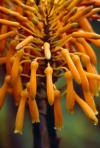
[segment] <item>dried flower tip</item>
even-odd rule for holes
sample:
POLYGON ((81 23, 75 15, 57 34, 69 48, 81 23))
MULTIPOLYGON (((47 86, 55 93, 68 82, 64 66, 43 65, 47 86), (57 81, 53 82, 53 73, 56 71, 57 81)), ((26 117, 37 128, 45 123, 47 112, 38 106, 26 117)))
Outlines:
POLYGON ((47 42, 45 42, 43 46, 44 48, 44 54, 46 59, 49 60, 51 59, 51 57, 50 44, 47 42))
POLYGON ((34 37, 33 36, 29 36, 26 38, 16 46, 16 50, 18 50, 22 48, 28 44, 33 41, 34 37))

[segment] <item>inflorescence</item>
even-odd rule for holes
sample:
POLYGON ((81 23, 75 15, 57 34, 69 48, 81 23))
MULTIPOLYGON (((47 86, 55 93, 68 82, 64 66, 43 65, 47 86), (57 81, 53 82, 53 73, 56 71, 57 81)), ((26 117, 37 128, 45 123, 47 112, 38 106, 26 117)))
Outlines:
POLYGON ((91 43, 99 47, 100 47, 100 35, 94 32, 89 21, 91 18, 96 20, 100 19, 99 13, 100 9, 100 1, 98 0, 40 0, 38 7, 34 0, 13 0, 9 1, 5 0, 1 0, 0 3, 0 64, 4 64, 6 68, 6 74, 4 82, 0 89, 0 108, 2 108, 5 98, 6 94, 9 93, 13 95, 15 103, 18 107, 15 124, 15 133, 22 133, 22 131, 24 120, 24 113, 26 104, 29 108, 30 114, 32 121, 32 123, 37 122, 41 122, 39 118, 39 111, 37 103, 37 97, 43 99, 42 94, 38 91, 41 87, 45 88, 48 104, 54 107, 54 114, 55 126, 58 130, 62 128, 62 113, 60 104, 62 95, 66 95, 66 106, 68 113, 72 113, 74 109, 75 102, 77 102, 88 117, 96 124, 99 122, 96 116, 98 113, 94 100, 94 97, 98 95, 98 92, 100 84, 100 76, 97 71, 95 67, 97 63, 97 59, 93 49, 90 44, 91 43), (82 98, 76 93, 73 82, 82 88, 84 98, 82 98), (61 77, 65 77, 65 84, 57 89, 56 83, 61 77))

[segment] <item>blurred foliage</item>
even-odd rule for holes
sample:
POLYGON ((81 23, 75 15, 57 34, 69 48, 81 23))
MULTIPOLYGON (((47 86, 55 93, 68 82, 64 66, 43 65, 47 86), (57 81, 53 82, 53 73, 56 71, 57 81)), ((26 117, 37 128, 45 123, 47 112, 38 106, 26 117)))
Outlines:
MULTIPOLYGON (((61 139, 60 144, 60 148, 99 148, 100 146, 100 139, 99 141, 100 133, 100 124, 99 124, 96 126, 87 118, 81 109, 76 103, 75 106, 75 110, 73 114, 71 115, 68 114, 66 110, 65 103, 65 98, 63 98, 61 102, 63 114, 63 120, 64 118, 63 124, 63 128, 61 131, 57 131, 58 135, 61 139)), ((10 96, 6 96, 6 99, 3 107, 0 112, 0 148, 32 148, 34 139, 33 140, 32 131, 32 126, 30 117, 27 109, 26 108, 25 116, 25 120, 23 132, 23 135, 16 134, 12 133, 14 132, 14 124, 16 115, 17 107, 14 106, 14 102, 13 101, 12 96, 8 95, 10 96)), ((100 72, 100 49, 94 46, 93 47, 97 55, 98 61, 97 67, 99 74, 100 72)), ((0 66, 0 81, 2 85, 2 83, 4 78, 5 70, 3 66, 0 66)), ((99 33, 100 35, 100 28, 99 30, 100 22, 95 22, 95 20, 92 24, 95 31, 99 33)), ((98 111, 100 112, 100 100, 99 95, 97 99, 96 97, 96 102, 98 111)), ((60 86, 63 80, 61 80, 58 85, 60 86)), ((98 118, 100 122, 100 115, 98 115, 98 118)))

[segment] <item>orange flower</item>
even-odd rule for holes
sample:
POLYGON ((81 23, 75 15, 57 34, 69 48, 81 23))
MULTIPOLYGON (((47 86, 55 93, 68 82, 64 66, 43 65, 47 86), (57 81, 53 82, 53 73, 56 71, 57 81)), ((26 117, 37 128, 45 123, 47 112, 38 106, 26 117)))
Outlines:
POLYGON ((31 70, 30 83, 30 96, 32 100, 35 99, 36 95, 37 87, 36 75, 36 71, 38 67, 38 62, 36 61, 32 61, 31 64, 31 70))
POLYGON ((15 60, 14 61, 11 71, 11 80, 13 86, 16 81, 18 75, 18 71, 19 63, 24 53, 24 51, 22 50, 18 51, 17 51, 15 60), (16 69, 15 70, 15 68, 16 68, 16 69))
POLYGON ((74 64, 72 60, 68 51, 69 50, 63 49, 61 52, 64 57, 65 58, 67 63, 68 63, 69 68, 72 74, 75 81, 79 84, 81 83, 81 81, 79 73, 74 64))
POLYGON ((81 79, 81 83, 84 95, 86 101, 88 105, 92 108, 95 113, 96 115, 97 113, 96 107, 94 101, 94 100, 90 92, 90 90, 89 83, 84 71, 80 62, 80 58, 76 55, 75 54, 72 58, 75 63, 76 66, 79 72, 81 79))
POLYGON ((73 83, 73 79, 72 75, 70 71, 69 71, 65 73, 64 76, 66 78, 67 86, 66 101, 66 106, 68 110, 68 113, 73 113, 74 105, 75 100, 74 97, 74 90, 73 83))
POLYGON ((20 100, 20 96, 23 88, 21 81, 21 76, 20 75, 22 71, 23 70, 21 66, 19 66, 18 69, 18 75, 15 83, 12 89, 14 97, 15 104, 18 105, 19 105, 20 100))
POLYGON ((10 82, 10 76, 9 75, 5 77, 5 79, 4 83, 0 89, 0 109, 2 107, 4 102, 7 90, 8 87, 10 82))
POLYGON ((45 70, 44 73, 45 71, 46 77, 46 83, 47 91, 47 95, 48 101, 50 105, 53 105, 54 101, 54 92, 52 78, 53 70, 51 66, 49 64, 48 66, 45 70))
POLYGON ((98 119, 96 117, 94 112, 93 111, 84 100, 82 100, 74 91, 75 97, 75 99, 77 102, 81 107, 85 113, 94 123, 95 124, 97 125, 98 123, 98 119))
POLYGON ((97 96, 100 85, 100 78, 99 74, 95 71, 95 66, 97 63, 97 59, 93 49, 90 44, 92 43, 99 47, 100 47, 100 35, 94 32, 94 30, 91 26, 90 19, 93 20, 93 19, 98 20, 100 19, 99 10, 100 2, 97 0, 88 1, 86 0, 45 0, 40 0, 38 7, 34 0, 32 1, 29 0, 22 2, 22 0, 11 0, 13 1, 2 0, 0 3, 0 42, 1 46, 0 51, 0 64, 4 64, 6 68, 6 75, 5 80, 0 90, 0 108, 2 107, 5 99, 6 93, 11 93, 14 97, 15 104, 19 104, 16 118, 15 131, 21 133, 23 126, 24 122, 24 118, 25 104, 28 104, 31 117, 33 122, 39 122, 39 111, 37 106, 39 106, 39 99, 45 99, 44 94, 48 95, 47 96, 48 105, 54 109, 54 119, 56 128, 59 129, 62 127, 62 114, 60 104, 61 98, 66 92, 66 106, 70 114, 74 109, 74 104, 76 100, 87 116, 97 124, 98 121, 95 115, 97 111, 93 96, 97 96), (73 82, 82 88, 83 93, 84 97, 84 101, 76 94, 74 89, 73 82), (57 81, 64 76, 66 81, 63 86, 56 89, 57 85, 57 81), (28 98, 28 101, 25 100, 28 98))
POLYGON ((35 98, 33 101, 29 96, 29 103, 28 101, 29 105, 29 109, 32 121, 32 123, 34 123, 37 122, 35 123, 40 122, 39 116, 39 112, 35 98))
POLYGON ((60 102, 60 96, 61 98, 60 93, 60 91, 56 89, 54 92, 55 97, 54 102, 54 114, 55 124, 55 128, 59 130, 62 128, 62 121, 63 123, 62 118, 62 114, 60 102))
POLYGON ((25 107, 26 100, 28 96, 28 93, 26 89, 22 91, 21 94, 20 104, 19 105, 16 117, 15 125, 15 129, 14 133, 18 133, 22 134, 22 130, 24 122, 24 119, 25 107))
MULTIPOLYGON (((81 58, 81 59, 84 63, 88 72, 90 72, 92 75, 92 73, 96 74, 93 68, 93 65, 91 64, 89 56, 85 55, 84 54, 81 58)), ((97 81, 94 79, 88 78, 90 89, 91 93, 95 96, 97 95, 98 90, 97 85, 97 81)))

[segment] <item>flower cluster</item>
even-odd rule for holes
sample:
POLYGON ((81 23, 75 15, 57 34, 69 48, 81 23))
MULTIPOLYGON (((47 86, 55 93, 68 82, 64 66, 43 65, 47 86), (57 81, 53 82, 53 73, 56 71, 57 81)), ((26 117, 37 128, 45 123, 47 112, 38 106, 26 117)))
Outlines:
POLYGON ((42 95, 38 92, 39 88, 44 86, 46 93, 48 104, 54 107, 54 111, 55 127, 60 130, 62 126, 62 113, 60 104, 61 98, 65 93, 66 97, 66 106, 69 114, 74 111, 74 105, 76 101, 88 117, 96 124, 98 123, 98 119, 96 117, 97 111, 94 100, 94 97, 98 95, 100 77, 95 67, 97 63, 97 59, 95 54, 90 44, 91 43, 95 44, 96 46, 100 47, 100 35, 96 34, 90 24, 88 19, 99 19, 100 17, 98 13, 100 10, 100 1, 98 0, 40 0, 38 7, 34 0, 13 0, 9 1, 5 0, 1 0, 0 5, 0 64, 4 64, 6 68, 6 74, 4 82, 0 90, 0 108, 2 107, 5 99, 6 94, 9 93, 13 95, 15 103, 18 107, 15 124, 15 133, 17 132, 22 133, 22 131, 24 120, 24 115, 26 103, 29 108, 31 118, 33 123, 36 122, 40 122, 39 115, 39 110, 36 102, 37 98, 42 95), (73 83, 77 83, 81 87, 83 91, 84 99, 79 96, 75 91, 73 83), (65 77, 65 84, 58 89, 55 83, 61 77, 65 77))

